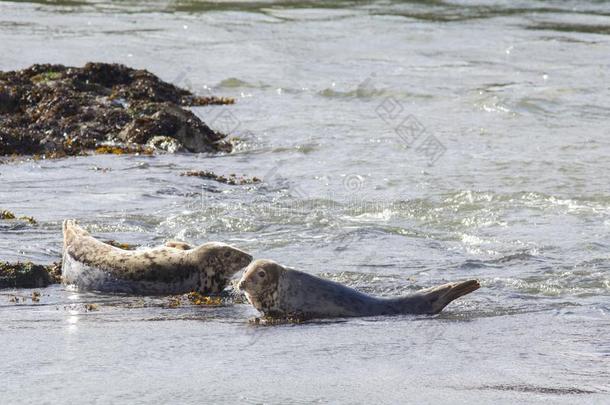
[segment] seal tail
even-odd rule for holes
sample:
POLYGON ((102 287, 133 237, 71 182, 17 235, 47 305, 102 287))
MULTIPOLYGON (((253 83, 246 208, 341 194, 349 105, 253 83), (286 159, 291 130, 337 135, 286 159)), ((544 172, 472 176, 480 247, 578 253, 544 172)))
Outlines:
POLYGON ((468 281, 446 284, 420 292, 429 304, 429 314, 436 314, 440 312, 451 302, 480 288, 479 280, 468 280, 468 281))

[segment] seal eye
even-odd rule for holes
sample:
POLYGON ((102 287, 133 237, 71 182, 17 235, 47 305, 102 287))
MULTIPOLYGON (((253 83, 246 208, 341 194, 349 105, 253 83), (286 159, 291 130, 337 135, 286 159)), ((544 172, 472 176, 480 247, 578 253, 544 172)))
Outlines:
POLYGON ((259 271, 258 274, 259 277, 264 278, 266 275, 267 274, 263 271, 259 271))
POLYGON ((224 254, 224 257, 227 258, 230 256, 230 252, 228 251, 227 250, 224 254))

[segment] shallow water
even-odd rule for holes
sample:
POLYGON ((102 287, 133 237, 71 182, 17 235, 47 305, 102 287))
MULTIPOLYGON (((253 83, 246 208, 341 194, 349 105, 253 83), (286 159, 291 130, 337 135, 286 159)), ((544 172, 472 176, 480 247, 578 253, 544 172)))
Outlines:
POLYGON ((96 236, 152 246, 167 239, 226 241, 264 257, 380 295, 402 294, 448 281, 478 277, 484 288, 452 304, 438 317, 395 317, 263 327, 247 324, 257 312, 245 304, 219 308, 169 307, 166 298, 113 297, 75 292, 56 286, 41 290, 41 301, 9 302, 14 295, 30 297, 29 290, 0 292, 2 402, 208 402, 213 403, 442 402, 608 403, 610 388, 610 179, 610 85, 610 6, 605 2, 530 1, 526 2, 335 2, 43 1, 0 3, 0 70, 16 69, 44 61, 79 66, 90 60, 117 62, 148 69, 164 79, 199 92, 239 98, 235 106, 194 109, 209 124, 243 139, 236 153, 225 155, 100 156, 44 161, 13 162, 0 165, 0 207, 37 218, 38 226, 0 222, 0 260, 55 261, 61 253, 60 221, 74 217, 96 236), (251 186, 230 186, 178 175, 188 169, 259 176, 265 182, 251 186), (442 156, 426 154, 428 139, 442 144, 442 156))

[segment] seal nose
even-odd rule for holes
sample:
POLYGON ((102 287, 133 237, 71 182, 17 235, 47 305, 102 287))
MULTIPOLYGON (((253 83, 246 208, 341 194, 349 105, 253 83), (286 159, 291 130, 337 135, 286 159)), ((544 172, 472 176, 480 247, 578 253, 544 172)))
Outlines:
POLYGON ((244 281, 240 281, 237 286, 240 291, 244 291, 245 289, 245 283, 244 281))

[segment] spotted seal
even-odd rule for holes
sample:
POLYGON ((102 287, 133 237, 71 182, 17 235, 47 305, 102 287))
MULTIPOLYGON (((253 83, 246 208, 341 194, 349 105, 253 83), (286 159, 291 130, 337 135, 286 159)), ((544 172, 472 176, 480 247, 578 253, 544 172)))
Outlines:
POLYGON ((75 285, 80 289, 116 293, 125 293, 143 295, 178 294, 194 291, 204 294, 212 294, 221 292, 232 276, 250 263, 253 256, 223 243, 213 242, 194 247, 182 242, 170 241, 166 245, 150 249, 130 251, 118 248, 97 240, 71 220, 63 222, 64 241, 62 267, 62 283, 75 285))
POLYGON ((436 314, 452 301, 479 288, 479 282, 475 280, 446 284, 429 289, 419 291, 412 295, 394 298, 379 298, 367 295, 346 286, 302 272, 286 268, 271 260, 256 260, 248 265, 237 287, 243 291, 251 304, 264 315, 271 318, 295 318, 302 319, 409 314, 436 314))

